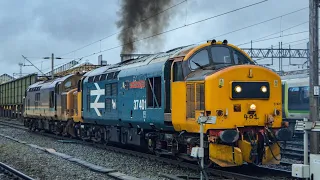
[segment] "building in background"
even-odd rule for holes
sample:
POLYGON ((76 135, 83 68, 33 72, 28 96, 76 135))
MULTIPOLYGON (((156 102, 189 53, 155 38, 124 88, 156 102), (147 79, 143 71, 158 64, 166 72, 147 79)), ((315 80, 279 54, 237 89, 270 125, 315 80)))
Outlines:
POLYGON ((14 80, 14 77, 11 76, 7 74, 4 74, 0 76, 0 84, 1 84, 14 80))

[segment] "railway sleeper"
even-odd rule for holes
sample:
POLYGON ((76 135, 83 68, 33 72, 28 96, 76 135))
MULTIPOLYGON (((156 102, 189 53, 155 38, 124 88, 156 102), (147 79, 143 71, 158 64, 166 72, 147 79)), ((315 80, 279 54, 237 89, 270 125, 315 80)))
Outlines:
MULTIPOLYGON (((25 119, 23 124, 32 131, 47 131, 47 132, 62 136, 66 136, 96 143, 114 145, 145 152, 159 156, 168 156, 183 161, 187 161, 196 162, 198 159, 191 157, 191 153, 192 147, 199 146, 200 141, 198 135, 199 134, 179 133, 174 134, 165 132, 144 131, 142 128, 129 128, 117 126, 105 126, 93 124, 75 123, 72 120, 66 121, 44 120, 32 119, 25 119)), ((205 151, 205 157, 209 157, 209 148, 208 141, 205 141, 204 145, 205 151)), ((208 168, 212 163, 209 158, 205 158, 205 163, 208 168)))
MULTIPOLYGON (((124 148, 146 152, 160 156, 168 156, 183 161, 197 161, 200 159, 191 157, 192 148, 200 146, 199 134, 195 133, 180 132, 174 133, 170 132, 145 130, 140 128, 102 125, 83 123, 75 123, 71 120, 67 121, 26 119, 25 123, 31 131, 44 130, 58 135, 70 137, 101 144, 113 145, 124 148)), ((204 153, 205 161, 209 167, 211 166, 211 162, 220 166, 231 166, 240 165, 243 161, 255 164, 259 164, 266 160, 274 158, 275 160, 279 161, 277 144, 270 144, 269 150, 265 149, 263 142, 255 140, 256 134, 245 134, 242 139, 234 142, 222 142, 223 138, 221 140, 217 139, 213 142, 208 140, 211 138, 204 137, 204 153), (231 156, 227 154, 233 154, 231 156)), ((264 140, 264 136, 260 133, 260 139, 264 140)))

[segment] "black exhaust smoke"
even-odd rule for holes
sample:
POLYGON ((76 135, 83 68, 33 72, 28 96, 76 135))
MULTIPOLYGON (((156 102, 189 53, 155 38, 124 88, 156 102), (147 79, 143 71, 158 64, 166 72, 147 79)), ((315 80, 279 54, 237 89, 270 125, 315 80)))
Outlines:
MULTIPOLYGON (((163 32, 163 31, 169 24, 170 16, 173 14, 172 11, 161 13, 163 11, 171 5, 171 0, 121 0, 121 8, 119 13, 120 19, 117 23, 117 27, 121 29, 121 33, 119 34, 118 38, 124 46, 122 48, 122 53, 127 54, 134 53, 137 47, 133 42, 136 40, 163 32)), ((161 43, 161 37, 157 35, 157 38, 152 38, 147 41, 142 41, 147 44, 145 45, 149 48, 157 49, 161 43)))

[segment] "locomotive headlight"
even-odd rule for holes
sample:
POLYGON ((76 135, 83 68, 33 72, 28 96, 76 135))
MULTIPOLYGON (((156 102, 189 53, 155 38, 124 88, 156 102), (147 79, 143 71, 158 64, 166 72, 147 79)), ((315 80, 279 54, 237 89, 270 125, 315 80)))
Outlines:
POLYGON ((256 111, 256 105, 255 104, 251 104, 249 108, 249 111, 256 111))
POLYGON ((240 86, 236 86, 235 89, 236 92, 239 93, 243 90, 242 89, 240 86))
POLYGON ((267 87, 266 86, 262 86, 261 89, 262 92, 265 93, 267 92, 267 87))

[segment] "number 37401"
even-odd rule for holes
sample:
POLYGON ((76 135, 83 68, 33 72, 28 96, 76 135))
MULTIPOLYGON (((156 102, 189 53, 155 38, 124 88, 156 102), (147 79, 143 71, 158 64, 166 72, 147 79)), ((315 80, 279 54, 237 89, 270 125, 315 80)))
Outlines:
POLYGON ((258 120, 260 118, 256 115, 258 114, 244 114, 244 119, 246 120, 250 119, 254 119, 258 120))

